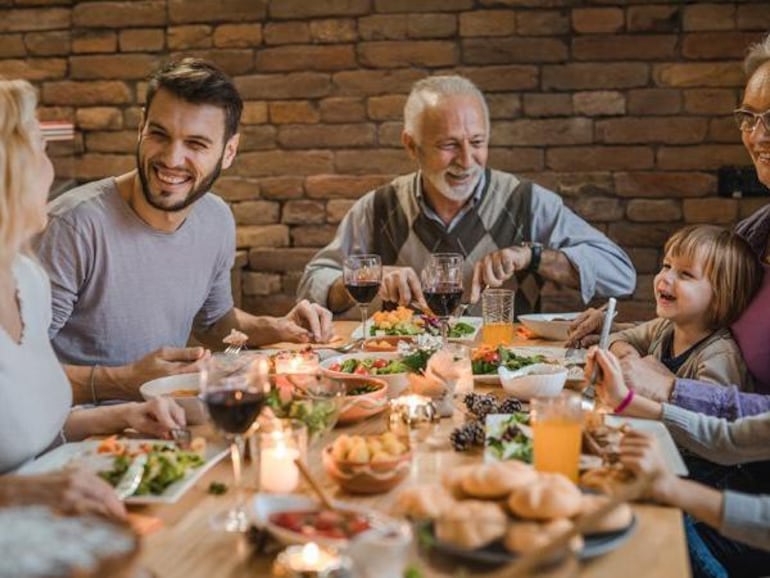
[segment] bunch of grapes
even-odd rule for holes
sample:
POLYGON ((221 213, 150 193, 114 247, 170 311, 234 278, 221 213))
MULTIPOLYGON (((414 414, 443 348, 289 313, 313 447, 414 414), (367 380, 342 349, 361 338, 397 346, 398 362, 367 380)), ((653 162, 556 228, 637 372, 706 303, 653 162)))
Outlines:
POLYGON ((507 414, 521 411, 522 407, 521 403, 518 399, 511 397, 499 398, 492 394, 481 394, 471 392, 464 397, 463 401, 471 417, 465 424, 454 429, 450 435, 450 441, 455 451, 465 451, 473 447, 483 447, 485 439, 485 419, 488 414, 507 414))

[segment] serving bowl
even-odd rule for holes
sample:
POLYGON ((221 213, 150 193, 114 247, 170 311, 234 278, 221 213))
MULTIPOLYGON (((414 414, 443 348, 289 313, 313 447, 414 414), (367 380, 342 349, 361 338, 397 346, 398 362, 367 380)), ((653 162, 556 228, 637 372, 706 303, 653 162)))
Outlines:
MULTIPOLYGON (((387 361, 397 360, 401 358, 400 354, 394 353, 359 352, 332 357, 321 362, 321 369, 324 374, 335 379, 343 379, 362 375, 360 374, 353 374, 337 370, 332 368, 338 365, 342 365, 348 360, 381 359, 387 361)), ((407 371, 402 373, 384 374, 376 374, 372 376, 385 382, 388 386, 387 393, 387 398, 396 398, 409 384, 407 371)))
POLYGON ((505 391, 522 400, 529 400, 534 397, 550 397, 558 395, 562 390, 566 382, 568 372, 567 368, 557 364, 549 363, 536 363, 514 371, 510 370, 503 366, 498 368, 498 373, 502 386, 505 391))
POLYGON ((568 337, 569 326, 580 313, 574 312, 568 313, 534 314, 519 315, 518 318, 522 325, 534 333, 538 337, 549 340, 566 341, 568 337))
POLYGON ((154 398, 164 396, 171 397, 185 410, 187 425, 198 425, 206 422, 206 411, 203 403, 199 397, 199 389, 200 373, 188 373, 162 377, 147 382, 141 385, 139 391, 143 398, 148 401, 154 398))
POLYGON ((332 444, 325 447, 322 453, 322 462, 327 475, 343 489, 351 493, 362 494, 376 494, 390 491, 406 478, 409 474, 412 458, 412 453, 408 450, 398 455, 391 455, 389 459, 374 458, 362 463, 345 459, 340 459, 335 455, 332 444))
MULTIPOLYGON (((252 519, 258 527, 265 529, 283 544, 303 544, 312 541, 324 546, 344 549, 351 545, 352 539, 341 537, 328 537, 293 531, 276 523, 271 519, 274 515, 287 512, 308 512, 319 511, 323 508, 320 503, 312 497, 298 494, 275 494, 259 493, 254 498, 252 505, 252 519)), ((376 510, 336 500, 332 500, 333 506, 343 511, 358 514, 366 518, 372 528, 354 537, 356 541, 371 533, 379 533, 392 527, 398 528, 398 521, 376 510)))
POLYGON ((394 353, 397 351, 399 343, 414 344, 414 338, 410 336, 381 336, 368 338, 363 342, 362 350, 366 352, 390 352, 394 353))
POLYGON ((384 380, 371 377, 350 376, 343 378, 333 378, 345 386, 345 393, 338 419, 338 424, 345 424, 361 420, 377 414, 385 410, 388 403, 387 395, 388 385, 384 380), (356 393, 363 390, 367 390, 360 393, 356 393))
POLYGON ((296 419, 306 423, 310 440, 318 439, 333 429, 339 419, 346 393, 346 387, 343 381, 328 378, 319 374, 275 374, 270 376, 270 391, 268 399, 268 405, 276 417, 296 419))

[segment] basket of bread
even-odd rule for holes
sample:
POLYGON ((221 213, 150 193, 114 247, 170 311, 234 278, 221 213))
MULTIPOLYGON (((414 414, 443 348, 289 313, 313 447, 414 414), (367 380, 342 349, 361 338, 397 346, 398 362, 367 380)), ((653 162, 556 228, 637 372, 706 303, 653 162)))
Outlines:
POLYGON ((391 431, 382 434, 362 436, 341 434, 332 444, 325 447, 322 453, 322 459, 325 471, 340 487, 351 493, 370 494, 388 492, 408 476, 410 468, 412 456, 409 446, 400 440, 391 431))

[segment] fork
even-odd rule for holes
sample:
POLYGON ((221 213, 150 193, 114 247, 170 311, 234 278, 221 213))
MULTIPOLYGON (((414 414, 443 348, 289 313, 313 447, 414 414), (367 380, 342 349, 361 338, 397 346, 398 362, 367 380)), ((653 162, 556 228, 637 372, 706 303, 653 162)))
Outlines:
POLYGON ((225 355, 236 356, 241 352, 242 348, 243 350, 243 345, 237 344, 230 344, 224 351, 225 355))

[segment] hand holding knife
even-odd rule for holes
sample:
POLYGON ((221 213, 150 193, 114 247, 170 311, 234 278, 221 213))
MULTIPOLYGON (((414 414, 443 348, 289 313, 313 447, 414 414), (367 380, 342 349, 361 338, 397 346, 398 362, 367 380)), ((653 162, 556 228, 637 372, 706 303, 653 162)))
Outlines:
MULTIPOLYGON (((616 302, 616 298, 609 298, 604 317, 600 339, 598 347, 603 350, 607 350, 609 343, 608 343, 613 319, 615 314, 616 302)), ((584 394, 588 397, 592 399, 595 397, 594 387, 598 376, 599 368, 598 364, 594 364, 593 371, 590 380, 589 385, 584 394)))

